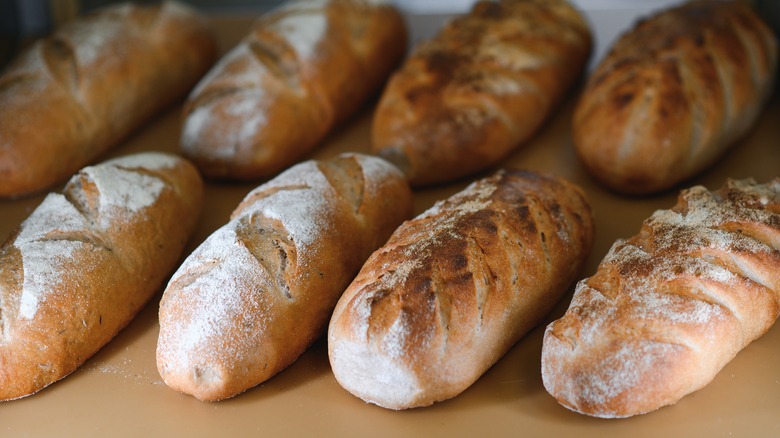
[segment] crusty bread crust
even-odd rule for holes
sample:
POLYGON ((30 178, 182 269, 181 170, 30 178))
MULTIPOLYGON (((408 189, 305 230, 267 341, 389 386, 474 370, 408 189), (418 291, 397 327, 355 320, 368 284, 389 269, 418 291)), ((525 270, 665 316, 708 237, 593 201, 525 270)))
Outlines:
POLYGON ((69 181, 62 194, 50 193, 0 250, 0 400, 20 398, 31 394, 71 373, 117 334, 161 287, 174 268, 197 223, 202 203, 202 181, 194 165, 173 155, 157 153, 145 153, 126 156, 83 169, 69 181))
POLYGON ((373 94, 377 93, 391 71, 401 60, 406 48, 406 29, 401 15, 389 2, 357 0, 293 0, 262 16, 238 45, 225 55, 198 85, 185 104, 181 147, 184 154, 192 159, 206 176, 219 179, 252 180, 271 176, 295 163, 315 147, 340 123, 353 116, 373 94))
POLYGON ((746 1, 696 1, 663 11, 639 23, 615 42, 609 53, 593 72, 575 109, 572 131, 577 153, 594 178, 615 191, 632 194, 652 193, 667 189, 693 176, 715 162, 751 128, 772 92, 778 59, 777 39, 772 32, 751 9, 746 1))
POLYGON ((545 387, 563 406, 575 411, 598 417, 626 417, 651 411, 676 402, 686 395, 703 387, 742 349, 769 329, 780 313, 780 178, 765 184, 758 184, 753 180, 731 181, 718 191, 711 192, 700 186, 683 191, 673 209, 657 211, 645 222, 637 235, 615 243, 593 276, 579 283, 565 316, 547 327, 542 349, 542 375, 545 387))
POLYGON ((584 18, 566 0, 502 0, 478 2, 470 13, 451 21, 434 38, 419 45, 401 68, 391 78, 376 109, 372 129, 373 151, 391 161, 404 171, 413 185, 418 186, 447 182, 469 175, 494 165, 534 134, 562 100, 565 93, 582 72, 591 50, 591 33, 584 18))
POLYGON ((115 5, 90 14, 65 25, 51 36, 38 41, 9 65, 0 78, 0 197, 17 197, 41 191, 63 181, 94 160, 151 117, 186 94, 216 59, 216 41, 206 19, 187 7, 175 2, 165 2, 157 6, 115 5))
POLYGON ((575 280, 591 248, 594 231, 590 208, 580 189, 564 180, 512 169, 481 180, 400 227, 385 245, 372 255, 339 301, 329 326, 328 346, 331 365, 338 382, 346 389, 363 400, 389 409, 403 409, 424 406, 453 397, 465 390, 545 316, 575 280))
POLYGON ((309 161, 296 165, 249 193, 233 213, 229 222, 210 236, 185 261, 174 275, 164 293, 160 308, 160 331, 157 350, 157 367, 165 383, 172 388, 202 400, 214 401, 234 396, 268 379, 289 365, 324 332, 329 317, 339 297, 371 252, 380 246, 400 223, 411 215, 411 192, 401 172, 381 158, 355 154, 345 154, 323 161, 309 161))

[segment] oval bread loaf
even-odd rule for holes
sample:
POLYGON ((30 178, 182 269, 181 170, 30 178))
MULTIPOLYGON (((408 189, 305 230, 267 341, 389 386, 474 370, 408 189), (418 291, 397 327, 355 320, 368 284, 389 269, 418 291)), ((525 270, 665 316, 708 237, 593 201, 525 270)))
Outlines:
POLYGON ((164 293, 160 308, 160 331, 157 350, 157 367, 165 383, 175 390, 209 401, 232 397, 268 379, 292 363, 322 333, 339 297, 371 252, 380 246, 400 223, 411 215, 411 192, 401 172, 390 164, 376 157, 353 154, 344 154, 325 161, 309 161, 296 165, 249 193, 233 213, 229 222, 214 233, 187 258, 173 277, 164 293))
POLYGON ((563 406, 578 412, 599 417, 626 417, 651 411, 676 402, 684 396, 705 386, 741 350, 768 330, 780 313, 780 178, 763 185, 751 180, 731 181, 718 191, 711 192, 700 186, 683 191, 673 209, 656 211, 643 225, 638 234, 626 240, 618 240, 604 258, 595 274, 579 283, 565 316, 546 327, 542 350, 542 376, 545 387, 563 406))
POLYGON ((414 186, 446 182, 483 170, 495 164, 532 136, 553 111, 585 66, 591 47, 590 29, 583 18, 566 0, 503 0, 478 2, 469 14, 451 21, 434 38, 419 45, 398 71, 393 74, 376 109, 372 127, 373 151, 401 168, 414 186))
POLYGON ((591 211, 582 191, 564 180, 522 171, 509 170, 479 181, 401 226, 384 246, 372 255, 339 301, 329 325, 328 346, 331 365, 338 382, 347 390, 363 400, 389 409, 403 409, 424 406, 456 396, 470 386, 548 313, 575 279, 589 253, 593 241, 594 227, 591 211))
POLYGON ((174 268, 197 223, 202 201, 202 182, 196 168, 188 162, 173 155, 157 153, 145 153, 126 156, 83 169, 70 180, 62 193, 50 193, 0 250, 0 401, 28 396, 71 373, 117 334, 161 287, 174 268))
POLYGON ((288 2, 260 18, 243 41, 223 57, 192 93, 184 107, 185 118, 181 143, 184 154, 194 160, 206 176, 225 179, 252 180, 273 175, 294 163, 320 143, 335 126, 350 117, 379 89, 406 50, 406 28, 398 11, 388 2, 373 0, 299 0, 288 2))
POLYGON ((185 95, 216 59, 216 42, 205 18, 179 3, 168 1, 156 6, 138 6, 127 3, 105 8, 65 25, 50 37, 38 41, 9 65, 0 79, 0 197, 18 197, 46 189, 64 180, 99 156, 152 116, 185 95))
POLYGON ((639 23, 617 41, 592 74, 575 109, 573 124, 573 138, 577 153, 594 178, 615 191, 633 194, 653 193, 669 188, 697 174, 715 162, 751 128, 771 93, 777 66, 777 41, 772 32, 751 9, 745 1, 696 1, 661 12, 639 23))

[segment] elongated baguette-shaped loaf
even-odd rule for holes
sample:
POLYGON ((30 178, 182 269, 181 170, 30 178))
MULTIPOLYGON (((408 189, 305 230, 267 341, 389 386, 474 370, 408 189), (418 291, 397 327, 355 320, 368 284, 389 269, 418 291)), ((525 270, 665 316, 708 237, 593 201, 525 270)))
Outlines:
POLYGON ((401 172, 380 158, 353 154, 345 154, 325 161, 309 161, 296 165, 249 193, 233 213, 229 222, 210 236, 181 266, 165 290, 160 309, 160 331, 157 352, 157 367, 165 383, 175 390, 209 401, 232 397, 268 379, 292 363, 322 333, 339 297, 371 252, 380 246, 400 223, 411 215, 411 192, 401 172))
POLYGON ((564 0, 503 0, 478 2, 469 14, 451 21, 432 40, 422 43, 391 78, 378 105, 373 122, 373 151, 398 165, 408 176, 411 183, 416 186, 450 181, 492 166, 533 135, 555 108, 573 82, 581 73, 590 52, 591 44, 590 30, 582 16, 564 0))
POLYGON ((216 43, 206 20, 178 2, 166 2, 157 6, 119 5, 100 10, 64 26, 50 37, 40 40, 16 59, 0 77, 0 197, 17 197, 40 191, 64 180, 102 154, 149 118, 187 93, 216 59, 216 43))
POLYGON ((777 66, 778 49, 774 34, 750 8, 746 1, 697 1, 667 10, 641 22, 619 39, 593 73, 576 107, 573 122, 573 138, 579 157, 591 174, 609 188, 623 193, 644 194, 667 189, 695 175, 714 163, 752 127, 771 93, 777 66))
POLYGON ((570 306, 564 317, 548 326, 545 333, 542 354, 542 375, 545 387, 563 406, 575 411, 598 417, 624 417, 644 413, 676 402, 684 396, 705 386, 745 346, 768 330, 780 314, 780 178, 766 184, 758 184, 753 180, 731 181, 715 193, 699 186, 683 191, 673 209, 658 211, 644 223, 639 233, 627 240, 618 240, 603 260, 594 276, 579 283, 570 306))
POLYGON ((575 279, 591 248, 594 230, 591 211, 582 191, 566 181, 529 172, 509 170, 479 181, 400 227, 385 245, 373 254, 339 301, 329 326, 328 343, 331 366, 339 383, 347 390, 364 400, 386 408, 401 409, 424 406, 453 397, 465 390, 545 316, 575 279))
POLYGON ((187 161, 169 154, 146 153, 126 156, 83 169, 68 182, 62 194, 49 194, 0 250, 0 401, 28 396, 71 373, 117 334, 161 287, 174 268, 197 223, 202 201, 202 182, 196 168, 187 161))
POLYGON ((335 126, 353 115, 373 93, 377 93, 391 71, 401 59, 406 49, 406 29, 400 14, 391 4, 378 0, 298 0, 289 2, 259 19, 244 40, 223 57, 192 93, 185 106, 185 117, 181 146, 184 154, 194 160, 204 174, 213 178, 251 180, 272 175, 294 163, 320 143, 335 126))

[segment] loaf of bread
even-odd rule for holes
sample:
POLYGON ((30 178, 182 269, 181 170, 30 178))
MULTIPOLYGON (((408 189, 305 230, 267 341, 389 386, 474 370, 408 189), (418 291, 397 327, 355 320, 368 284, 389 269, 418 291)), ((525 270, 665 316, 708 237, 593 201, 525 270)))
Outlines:
POLYGON ((456 396, 470 386, 548 313, 576 278, 591 248, 594 230, 590 206, 579 188, 561 179, 524 171, 508 170, 480 180, 400 227, 385 245, 372 255, 339 301, 329 325, 328 346, 331 366, 338 382, 351 393, 366 401, 389 409, 403 409, 424 406, 456 396))
POLYGON ((222 59, 198 85, 186 103, 181 147, 185 155, 192 159, 206 176, 219 179, 252 180, 273 175, 299 160, 321 142, 333 128, 355 114, 372 94, 377 93, 391 71, 400 61, 406 49, 406 28, 398 11, 389 3, 379 0, 293 0, 261 17, 242 41, 222 59))
POLYGON ((780 314, 780 178, 763 185, 751 180, 731 181, 718 191, 711 192, 700 186, 683 191, 673 209, 657 211, 645 222, 637 235, 615 243, 593 276, 579 283, 569 308, 564 316, 547 327, 544 337, 542 355, 542 375, 545 387, 562 405, 577 412, 600 417, 625 417, 648 412, 676 402, 684 396, 705 386, 745 346, 768 330, 780 314))
POLYGON ((380 158, 355 154, 344 154, 325 161, 307 161, 294 166, 249 193, 232 214, 230 221, 211 235, 185 261, 174 275, 164 293, 159 311, 160 331, 157 349, 157 367, 165 383, 176 390, 206 401, 213 401, 232 397, 270 378, 292 363, 314 341, 322 335, 337 300, 371 252, 383 244, 395 228, 412 214, 411 193, 402 172, 380 158))
POLYGON ((106 151, 152 116, 186 94, 208 69, 216 57, 216 43, 206 20, 178 2, 166 2, 157 6, 139 6, 123 4, 100 10, 68 24, 19 55, 0 78, 0 197, 17 197, 41 191, 63 181, 106 151))
POLYGON ((68 375, 115 336, 156 292, 161 291, 164 281, 173 271, 189 238, 196 226, 202 203, 202 181, 194 165, 173 155, 158 153, 142 153, 111 160, 95 166, 84 168, 69 181, 62 192, 49 194, 0 249, 0 401, 27 396, 68 375))
POLYGON ((575 79, 580 76, 590 52, 591 44, 590 30, 582 16, 564 0, 502 0, 478 2, 469 14, 451 21, 434 38, 419 45, 400 70, 392 76, 375 112, 372 129, 373 151, 397 165, 406 173, 412 185, 419 186, 450 181, 479 171, 494 165, 534 134, 555 108, 575 79))
POLYGON ((578 156, 594 178, 615 191, 630 194, 646 194, 668 189, 692 177, 714 163, 752 127, 771 93, 777 66, 777 42, 772 32, 744 1, 697 1, 664 11, 639 23, 630 31, 620 37, 592 74, 576 107, 573 122, 573 138, 578 156))

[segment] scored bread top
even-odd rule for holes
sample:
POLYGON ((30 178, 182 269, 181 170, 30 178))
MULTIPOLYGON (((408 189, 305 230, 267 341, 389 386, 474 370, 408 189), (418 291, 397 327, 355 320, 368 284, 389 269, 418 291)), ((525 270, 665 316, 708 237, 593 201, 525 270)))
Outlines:
POLYGON ((593 224, 590 209, 582 192, 575 186, 563 180, 530 172, 506 170, 479 181, 398 228, 386 244, 371 256, 339 302, 330 323, 328 344, 331 366, 340 384, 358 397, 387 408, 402 409, 428 405, 454 396, 463 391, 507 351, 509 347, 543 318, 573 281, 589 252, 593 237, 593 224))
POLYGON ((372 93, 376 92, 392 68, 402 58, 406 45, 406 31, 400 13, 388 2, 357 0, 298 0, 288 2, 260 17, 240 43, 227 53, 196 87, 185 104, 181 143, 182 151, 194 160, 206 175, 216 178, 250 180, 272 175, 293 164, 306 152, 318 145, 332 128, 352 116, 372 93))
POLYGON ((373 151, 394 163, 406 173, 413 185, 426 185, 450 181, 468 175, 492 165, 534 134, 584 68, 591 48, 590 28, 581 14, 566 0, 479 1, 470 12, 451 21, 433 38, 419 44, 400 69, 392 75, 377 107, 372 128, 373 151))
POLYGON ((122 329, 149 298, 155 293, 172 270, 196 225, 202 201, 202 182, 196 168, 185 160, 170 154, 143 153, 123 157, 85 168, 71 179, 62 192, 49 194, 0 249, 0 400, 14 399, 31 394, 64 377, 78 367, 122 329))
POLYGON ((673 209, 657 211, 645 222, 637 235, 615 243, 593 276, 579 283, 567 314, 549 326, 545 334, 542 361, 542 371, 545 387, 562 404, 572 410, 600 417, 623 417, 647 412, 672 403, 709 383, 719 370, 750 342, 765 333, 780 314, 780 178, 764 185, 751 180, 731 181, 721 189, 713 193, 700 186, 683 191, 673 209))
POLYGON ((234 211, 229 222, 209 236, 182 264, 166 288, 160 307, 160 333, 157 350, 158 369, 165 382, 172 388, 204 400, 218 400, 234 396, 266 380, 293 362, 321 333, 339 296, 370 253, 382 244, 400 222, 411 214, 411 192, 400 171, 380 158, 358 154, 342 154, 332 159, 299 163, 249 193, 234 211))
POLYGON ((572 128, 577 153, 595 178, 614 190, 627 193, 650 193, 669 188, 709 166, 750 129, 772 92, 778 61, 777 41, 771 30, 745 1, 693 1, 658 13, 641 21, 617 40, 592 74, 575 109, 572 128))

